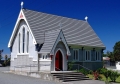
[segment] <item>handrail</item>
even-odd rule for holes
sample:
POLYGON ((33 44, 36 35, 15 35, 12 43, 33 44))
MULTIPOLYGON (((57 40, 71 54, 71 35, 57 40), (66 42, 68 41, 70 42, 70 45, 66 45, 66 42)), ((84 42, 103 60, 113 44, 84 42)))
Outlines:
POLYGON ((92 70, 88 68, 79 64, 79 66, 80 66, 88 70, 92 70))
MULTIPOLYGON (((78 65, 88 70, 91 70, 92 72, 92 70, 86 67, 79 64, 72 64, 74 65, 78 65)), ((78 69, 79 69, 79 68, 78 67, 78 69)))
MULTIPOLYGON (((63 72, 64 71, 60 69, 56 67, 54 67, 61 71, 63 72)), ((64 79, 64 73, 62 73, 63 75, 63 81, 64 79)))
MULTIPOLYGON (((93 74, 94 71, 88 68, 86 68, 86 67, 79 64, 72 64, 74 65, 78 65, 88 70, 91 70, 93 74)), ((100 78, 98 77, 97 77, 98 79, 100 78)))
POLYGON ((64 71, 56 67, 55 68, 61 71, 64 71))

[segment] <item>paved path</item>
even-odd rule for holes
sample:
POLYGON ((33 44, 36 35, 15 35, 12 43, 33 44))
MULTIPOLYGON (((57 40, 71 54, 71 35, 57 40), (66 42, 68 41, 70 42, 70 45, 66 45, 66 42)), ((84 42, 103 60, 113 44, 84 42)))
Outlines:
POLYGON ((3 68, 5 67, 0 67, 0 84, 63 84, 61 83, 60 83, 52 81, 41 80, 41 79, 31 77, 19 75, 8 73, 4 73, 1 71, 9 70, 9 67, 3 68))
MULTIPOLYGON (((25 76, 19 75, 8 73, 3 73, 3 71, 9 71, 9 67, 0 67, 0 84, 62 84, 57 82, 51 81, 42 80, 38 78, 36 78, 25 76)), ((76 81, 68 83, 64 83, 63 84, 102 84, 106 84, 102 81, 94 80, 84 80, 82 81, 76 81)))

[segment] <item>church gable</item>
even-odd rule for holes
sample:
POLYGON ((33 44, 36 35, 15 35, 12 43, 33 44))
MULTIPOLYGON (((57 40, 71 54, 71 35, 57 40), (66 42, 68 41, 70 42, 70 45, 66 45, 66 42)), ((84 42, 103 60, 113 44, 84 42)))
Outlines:
POLYGON ((62 30, 53 30, 51 31, 45 32, 45 40, 43 45, 40 51, 40 53, 50 53, 50 55, 54 55, 56 53, 54 51, 59 42, 62 42, 64 45, 67 51, 67 55, 70 55, 70 53, 67 43, 63 34, 62 30))
POLYGON ((62 31, 62 29, 60 31, 59 35, 58 36, 55 43, 54 43, 54 45, 50 53, 54 55, 55 53, 54 51, 59 42, 62 42, 64 45, 67 51, 67 55, 70 56, 71 55, 70 50, 69 50, 67 42, 66 42, 66 40, 62 31), (53 54, 54 53, 54 54, 53 54))
POLYGON ((18 19, 17 20, 13 31, 8 44, 8 47, 11 47, 14 40, 17 32, 19 28, 19 25, 22 24, 20 23, 24 21, 24 23, 27 24, 23 26, 27 26, 29 30, 30 34, 31 33, 33 40, 33 44, 36 44, 36 42, 33 35, 28 23, 24 14, 21 8, 20 14, 19 12, 18 19))

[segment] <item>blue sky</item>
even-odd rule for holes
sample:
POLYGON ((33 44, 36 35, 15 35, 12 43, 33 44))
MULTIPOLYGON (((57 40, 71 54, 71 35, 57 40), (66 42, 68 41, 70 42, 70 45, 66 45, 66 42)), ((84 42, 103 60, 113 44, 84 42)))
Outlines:
MULTIPOLYGON (((42 12, 44 12, 57 15, 83 20, 85 16, 88 16, 88 21, 89 23, 102 41, 106 47, 106 51, 112 51, 113 47, 115 43, 116 42, 120 40, 120 5, 120 0, 23 0, 24 4, 24 8, 30 9, 42 12)), ((9 54, 10 52, 9 48, 7 46, 15 24, 21 7, 20 6, 21 0, 0 0, 0 38, 0 50, 3 49, 5 54, 9 54)))

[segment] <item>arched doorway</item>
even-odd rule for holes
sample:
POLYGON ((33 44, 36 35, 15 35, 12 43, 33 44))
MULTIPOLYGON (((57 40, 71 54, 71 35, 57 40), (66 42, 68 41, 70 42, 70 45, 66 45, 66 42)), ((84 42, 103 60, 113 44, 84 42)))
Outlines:
POLYGON ((63 69, 63 59, 62 54, 60 50, 58 50, 55 57, 55 70, 58 71, 64 70, 63 69))

